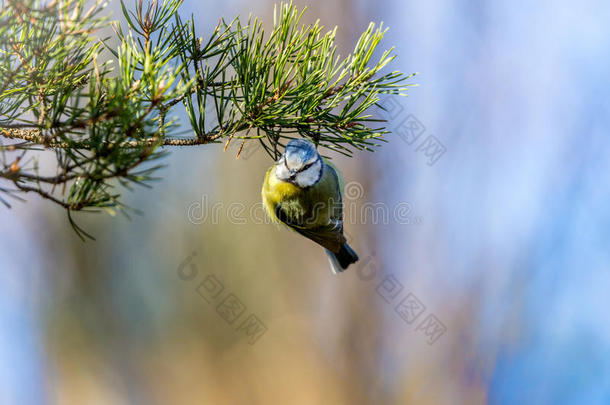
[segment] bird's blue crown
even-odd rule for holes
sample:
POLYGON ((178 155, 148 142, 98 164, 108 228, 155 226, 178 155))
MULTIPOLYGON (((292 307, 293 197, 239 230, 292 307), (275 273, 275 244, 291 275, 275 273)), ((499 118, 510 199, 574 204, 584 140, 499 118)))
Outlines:
POLYGON ((290 141, 287 145, 285 149, 285 154, 286 158, 292 161, 299 161, 303 163, 312 161, 318 154, 315 147, 311 142, 304 139, 295 139, 290 141))

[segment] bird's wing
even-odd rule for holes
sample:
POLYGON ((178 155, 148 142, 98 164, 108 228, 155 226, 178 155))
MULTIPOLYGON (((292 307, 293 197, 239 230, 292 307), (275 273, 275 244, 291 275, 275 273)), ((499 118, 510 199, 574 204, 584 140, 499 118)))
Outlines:
POLYGON ((330 174, 329 179, 330 182, 335 189, 335 194, 334 198, 339 202, 333 206, 330 215, 330 219, 332 223, 334 223, 341 233, 343 232, 343 196, 344 182, 339 170, 336 167, 336 166, 329 161, 325 159, 324 160, 326 168, 330 174))
POLYGON ((299 223, 293 219, 289 218, 283 210, 281 204, 275 206, 275 214, 279 220, 297 232, 333 252, 338 252, 346 241, 346 240, 342 232, 342 221, 332 221, 326 225, 314 227, 307 227, 303 224, 299 223))
POLYGON ((324 158, 324 162, 326 166, 331 168, 332 169, 332 173, 337 183, 338 191, 339 194, 342 195, 344 190, 345 185, 344 184, 344 180, 339 170, 330 160, 324 158))

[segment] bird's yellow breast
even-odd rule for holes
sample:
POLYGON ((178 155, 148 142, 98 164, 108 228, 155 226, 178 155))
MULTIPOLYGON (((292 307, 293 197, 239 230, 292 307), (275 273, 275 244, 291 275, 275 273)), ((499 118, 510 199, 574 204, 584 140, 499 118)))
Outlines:
POLYGON ((283 201, 294 200, 299 201, 299 196, 303 190, 291 183, 278 179, 275 173, 276 165, 273 165, 267 172, 263 183, 262 196, 264 207, 270 218, 276 222, 280 222, 275 212, 275 207, 283 201))

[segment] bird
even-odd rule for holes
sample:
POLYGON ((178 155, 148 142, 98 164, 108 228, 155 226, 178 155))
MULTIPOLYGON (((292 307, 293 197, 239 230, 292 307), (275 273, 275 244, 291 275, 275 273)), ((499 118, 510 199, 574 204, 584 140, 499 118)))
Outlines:
POLYGON ((283 224, 305 237, 324 247, 333 273, 337 274, 343 271, 358 260, 358 255, 348 244, 343 232, 343 213, 342 194, 343 182, 339 171, 332 163, 320 156, 314 144, 308 140, 299 138, 290 140, 278 161, 269 168, 264 178, 262 190, 263 205, 267 214, 274 222, 283 224))

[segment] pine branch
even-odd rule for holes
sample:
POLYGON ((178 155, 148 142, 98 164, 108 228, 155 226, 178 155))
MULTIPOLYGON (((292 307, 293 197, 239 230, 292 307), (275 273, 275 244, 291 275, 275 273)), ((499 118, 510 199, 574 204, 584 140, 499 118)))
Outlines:
POLYGON ((177 15, 182 0, 136 1, 133 11, 121 2, 127 26, 123 27, 102 15, 105 2, 98 0, 91 7, 86 0, 49 1, 45 0, 0 0, 0 178, 14 188, 0 186, 0 202, 9 207, 8 198, 20 198, 19 194, 34 193, 66 209, 71 223, 81 237, 89 236, 74 221, 70 212, 97 209, 126 211, 117 185, 130 189, 133 184, 149 186, 161 165, 154 162, 167 154, 163 147, 203 145, 225 141, 225 148, 236 136, 244 142, 258 141, 273 158, 291 137, 310 138, 320 147, 351 155, 354 150, 371 150, 388 131, 367 112, 378 103, 380 94, 406 95, 408 76, 398 72, 380 74, 394 58, 391 50, 383 52, 376 63, 370 62, 386 30, 371 24, 363 34, 351 54, 344 58, 338 57, 335 42, 336 29, 326 32, 320 24, 300 25, 301 12, 291 4, 281 4, 275 11, 273 30, 266 35, 259 20, 251 18, 243 26, 239 18, 229 22, 221 19, 206 41, 196 34, 194 19, 184 21, 177 15), (176 137, 179 126, 175 115, 180 108, 185 109, 194 137, 176 137), (54 153, 56 162, 55 173, 40 173, 37 160, 42 153, 54 153), (106 38, 97 37, 100 30, 111 24, 121 44, 117 49, 106 46, 106 38))
MULTIPOLYGON (((58 149, 66 149, 70 148, 83 149, 87 149, 92 146, 85 141, 74 143, 56 141, 44 136, 40 129, 6 128, 0 127, 0 135, 10 139, 18 139, 37 144, 42 145, 47 148, 58 149)), ((154 146, 158 144, 161 146, 193 146, 211 143, 220 138, 223 134, 217 132, 205 134, 202 138, 172 138, 164 137, 160 144, 159 137, 154 137, 131 141, 124 141, 116 146, 123 148, 137 148, 145 146, 154 146)), ((114 146, 110 143, 109 146, 114 146)))

